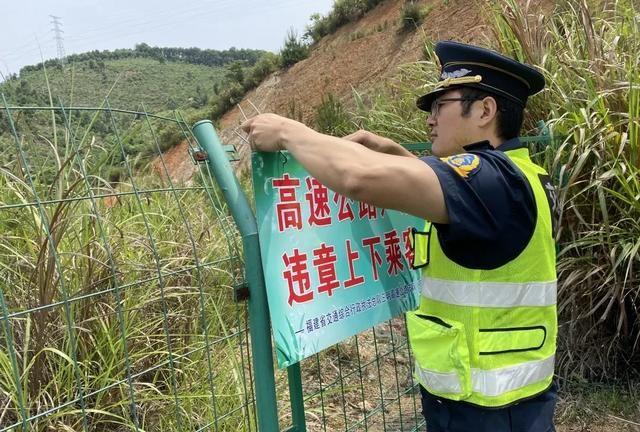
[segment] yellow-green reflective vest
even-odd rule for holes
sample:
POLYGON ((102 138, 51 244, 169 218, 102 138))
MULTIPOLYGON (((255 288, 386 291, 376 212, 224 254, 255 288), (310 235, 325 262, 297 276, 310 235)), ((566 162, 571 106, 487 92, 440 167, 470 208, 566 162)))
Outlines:
POLYGON ((530 160, 528 149, 520 148, 505 153, 525 175, 533 191, 537 208, 537 218, 533 235, 525 249, 513 260, 493 270, 482 270, 466 268, 450 260, 443 251, 438 240, 437 229, 428 223, 423 234, 414 236, 416 263, 428 261, 424 267, 420 305, 418 310, 406 314, 410 342, 415 358, 415 377, 430 393, 449 399, 463 401, 486 407, 505 406, 545 391, 550 385, 553 377, 557 329, 556 306, 556 255, 552 229, 551 209, 540 176, 546 176, 546 172, 530 160))

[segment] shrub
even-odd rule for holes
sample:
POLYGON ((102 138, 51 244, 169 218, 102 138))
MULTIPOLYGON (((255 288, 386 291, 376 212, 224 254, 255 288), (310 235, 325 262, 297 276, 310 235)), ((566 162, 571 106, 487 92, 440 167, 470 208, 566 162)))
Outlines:
POLYGON ((268 76, 275 71, 279 70, 281 62, 281 59, 279 55, 271 53, 267 53, 251 68, 246 73, 243 85, 246 91, 253 89, 258 85, 268 76))
POLYGON ((347 23, 355 21, 361 17, 367 12, 386 0, 336 0, 332 10, 325 16, 318 14, 311 15, 311 24, 307 26, 305 33, 303 38, 311 43, 316 43, 323 37, 333 33, 339 28, 347 23))
POLYGON ((210 118, 217 119, 220 117, 241 100, 245 93, 244 87, 236 83, 230 85, 220 93, 212 105, 212 108, 210 114, 210 118))
POLYGON ((254 66, 248 69, 242 67, 242 62, 234 62, 228 67, 227 76, 228 81, 222 89, 216 84, 214 87, 214 95, 211 105, 210 118, 215 121, 235 105, 240 102, 246 93, 260 84, 266 77, 280 68, 280 56, 272 53, 265 53, 254 66))
POLYGON ((404 6, 401 13, 401 30, 406 31, 411 31, 416 29, 422 21, 426 14, 424 10, 418 4, 413 1, 408 1, 404 6))
POLYGON ((315 107, 315 126, 317 130, 323 133, 338 136, 343 136, 352 132, 356 129, 354 124, 351 120, 350 116, 341 103, 333 94, 330 93, 323 97, 321 104, 315 107))
POLYGON ((297 33, 292 29, 290 29, 287 34, 283 48, 280 54, 283 68, 288 68, 301 60, 305 59, 308 55, 308 47, 298 39, 297 33))

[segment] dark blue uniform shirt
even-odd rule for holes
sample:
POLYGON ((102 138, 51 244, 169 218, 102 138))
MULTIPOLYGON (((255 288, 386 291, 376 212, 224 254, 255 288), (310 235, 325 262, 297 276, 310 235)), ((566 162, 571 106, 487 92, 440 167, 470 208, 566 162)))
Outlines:
POLYGON ((450 158, 441 158, 430 156, 422 158, 436 173, 442 188, 449 219, 449 224, 435 224, 441 246, 446 255, 455 262, 467 268, 480 269, 495 269, 516 258, 525 249, 533 234, 537 216, 537 208, 532 190, 525 176, 509 158, 505 155, 504 151, 516 149, 523 146, 516 138, 507 141, 495 150, 485 141, 465 146, 466 161, 459 163, 461 155, 450 158))

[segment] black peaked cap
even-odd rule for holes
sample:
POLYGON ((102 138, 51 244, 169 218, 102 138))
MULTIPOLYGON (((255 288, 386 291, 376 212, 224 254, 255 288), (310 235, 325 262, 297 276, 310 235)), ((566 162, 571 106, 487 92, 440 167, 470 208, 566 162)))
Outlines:
POLYGON ((416 104, 421 110, 430 111, 432 103, 435 99, 445 92, 460 87, 468 87, 477 88, 498 95, 506 97, 520 104, 525 107, 528 97, 541 91, 545 85, 544 75, 532 67, 488 49, 452 41, 441 41, 436 44, 435 51, 441 65, 441 77, 434 90, 418 98, 416 104))

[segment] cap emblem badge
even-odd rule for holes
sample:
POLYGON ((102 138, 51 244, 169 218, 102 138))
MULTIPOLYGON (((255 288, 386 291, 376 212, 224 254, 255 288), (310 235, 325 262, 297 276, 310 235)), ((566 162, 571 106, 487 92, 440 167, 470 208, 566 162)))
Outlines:
POLYGON ((473 71, 464 68, 453 71, 449 72, 447 72, 443 71, 441 75, 441 79, 454 78, 459 78, 467 75, 473 71))

